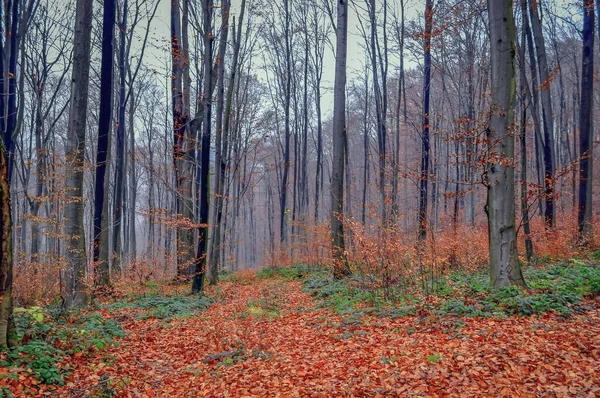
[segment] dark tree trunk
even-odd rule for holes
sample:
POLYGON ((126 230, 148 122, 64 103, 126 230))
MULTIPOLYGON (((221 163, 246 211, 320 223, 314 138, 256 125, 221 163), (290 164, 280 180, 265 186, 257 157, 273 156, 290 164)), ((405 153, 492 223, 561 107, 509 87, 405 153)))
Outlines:
POLYGON ((221 230, 223 199, 225 176, 223 164, 223 133, 224 89, 225 57, 228 34, 229 14, 230 4, 228 0, 223 0, 222 5, 222 11, 221 33, 219 45, 219 50, 217 58, 217 98, 216 121, 215 154, 215 203, 213 219, 214 225, 211 253, 209 264, 209 282, 212 286, 217 283, 219 266, 219 257, 221 242, 221 230))
POLYGON ((209 180, 210 176, 210 154, 212 98, 211 99, 212 86, 212 75, 211 71, 212 57, 212 44, 213 40, 212 31, 212 16, 213 0, 203 0, 202 5, 203 10, 204 32, 204 64, 206 73, 204 74, 203 97, 204 114, 203 119, 203 127, 200 156, 198 162, 202 167, 199 171, 200 184, 200 191, 198 194, 200 198, 199 213, 199 221, 200 225, 199 230, 198 242, 192 286, 192 294, 198 294, 203 292, 207 259, 208 237, 209 198, 210 192, 209 180))
POLYGON ((593 97, 594 89, 593 85, 594 53, 594 29, 595 17, 593 0, 584 0, 583 52, 582 58, 581 99, 579 119, 580 127, 580 134, 579 141, 580 145, 579 180, 578 225, 578 230, 581 242, 586 242, 592 233, 592 186, 593 154, 591 145, 593 141, 593 97))
MULTIPOLYGON (((122 19, 119 25, 119 41, 120 45, 119 52, 118 64, 120 80, 119 81, 119 95, 118 118, 116 133, 115 170, 115 197, 113 203, 113 221, 112 246, 114 254, 113 259, 114 268, 120 271, 122 266, 121 234, 124 229, 124 225, 122 225, 123 203, 125 176, 124 158, 125 138, 126 81, 126 36, 128 12, 128 0, 124 0, 123 7, 122 19)), ((135 203, 129 203, 128 206, 135 206, 135 203)))
POLYGON ((102 289, 106 288, 110 285, 108 242, 108 190, 110 178, 106 179, 107 161, 112 121, 112 100, 113 60, 113 44, 116 6, 114 0, 104 0, 101 72, 98 142, 96 162, 94 200, 94 227, 93 231, 94 243, 94 251, 93 258, 95 274, 95 287, 102 289))
MULTIPOLYGON (((174 136, 173 153, 175 173, 177 221, 177 264, 178 278, 188 280, 193 273, 194 253, 193 241, 194 235, 192 224, 194 219, 193 180, 192 168, 194 161, 194 148, 191 137, 189 122, 189 104, 185 103, 184 84, 184 76, 187 72, 187 55, 183 43, 182 36, 181 15, 179 7, 179 0, 173 0, 171 4, 171 40, 172 62, 172 99, 174 136)), ((211 70, 209 65, 206 70, 211 70)))
POLYGON ((427 0, 426 4, 425 17, 424 50, 424 76, 423 99, 422 143, 421 154, 421 166, 419 184, 419 206, 418 229, 418 237, 420 241, 424 241, 426 237, 428 224, 427 218, 428 200, 429 162, 430 149, 429 136, 430 122, 429 118, 430 104, 431 55, 431 39, 433 20, 433 4, 432 0, 427 0))
POLYGON ((536 52, 540 74, 541 85, 539 89, 542 103, 543 134, 544 138, 543 148, 544 170, 545 208, 544 217, 547 227, 552 228, 554 224, 554 190, 553 186, 554 180, 554 125, 550 87, 551 79, 548 68, 546 50, 538 8, 538 1, 534 0, 530 0, 530 13, 536 52))
MULTIPOLYGON (((526 31, 524 28, 522 34, 521 46, 519 54, 520 78, 520 92, 522 97, 521 106, 521 126, 520 137, 521 159, 521 206, 522 224, 524 229, 526 252, 527 263, 531 264, 534 256, 529 217, 528 194, 527 163, 527 146, 526 142, 527 124, 527 100, 531 99, 530 89, 526 78, 525 55, 526 31)), ((523 20, 527 21, 527 11, 526 0, 521 0, 521 8, 523 20)))

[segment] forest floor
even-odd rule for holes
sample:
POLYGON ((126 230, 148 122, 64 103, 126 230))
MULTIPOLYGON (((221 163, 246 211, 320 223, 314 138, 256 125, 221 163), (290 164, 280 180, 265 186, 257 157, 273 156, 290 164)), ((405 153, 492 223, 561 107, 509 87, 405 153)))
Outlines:
POLYGON ((40 395, 70 397, 201 397, 279 397, 383 396, 468 397, 492 396, 549 397, 600 397, 600 314, 597 308, 589 308, 565 318, 556 313, 546 313, 528 317, 511 316, 503 318, 462 317, 422 313, 394 318, 365 313, 358 316, 346 316, 324 306, 304 290, 301 281, 277 277, 263 278, 247 275, 211 288, 207 294, 213 298, 212 305, 200 313, 170 318, 145 316, 133 308, 105 307, 97 311, 104 317, 115 320, 126 333, 116 344, 67 356, 57 366, 70 368, 62 386, 40 383, 25 366, 0 368, 0 396, 40 395))

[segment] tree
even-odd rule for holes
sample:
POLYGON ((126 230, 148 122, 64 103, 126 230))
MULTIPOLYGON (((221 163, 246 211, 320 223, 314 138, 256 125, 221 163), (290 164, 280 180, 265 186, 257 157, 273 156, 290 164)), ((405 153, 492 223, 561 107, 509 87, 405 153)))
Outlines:
MULTIPOLYGON (((225 59, 229 24, 230 2, 227 0, 223 0, 222 7, 221 35, 219 39, 219 47, 217 59, 217 98, 216 121, 215 154, 215 202, 213 218, 214 226, 212 243, 211 256, 209 263, 210 270, 209 275, 209 283, 212 285, 216 284, 218 276, 222 214, 225 172, 223 158, 223 147, 225 146, 223 142, 223 117, 225 101, 224 94, 225 59)), ((242 19, 243 17, 243 7, 242 9, 242 19)), ((230 80, 230 84, 234 84, 230 80)))
POLYGON ((512 10, 512 0, 488 0, 488 12, 490 36, 491 100, 491 112, 487 134, 489 149, 487 171, 487 198, 486 211, 488 218, 490 270, 492 288, 513 285, 526 286, 518 260, 515 221, 514 153, 515 139, 512 125, 514 113, 516 84, 515 61, 515 28, 512 10))
POLYGON ((204 40, 204 65, 205 69, 203 89, 203 105, 204 111, 203 122, 203 126, 200 155, 198 161, 200 165, 200 186, 198 194, 200 199, 199 210, 199 231, 197 251, 197 255, 195 261, 194 273, 192 285, 192 293, 197 294, 202 293, 204 286, 204 280, 206 269, 208 241, 209 202, 210 188, 209 184, 210 172, 210 157, 211 123, 212 101, 211 95, 212 91, 212 75, 211 71, 212 59, 212 43, 213 39, 212 26, 212 20, 213 0, 203 0, 202 4, 203 14, 204 40))
POLYGON ((530 0, 530 7, 531 23, 539 69, 539 74, 541 81, 540 91, 542 103, 543 134, 544 138, 543 148, 544 170, 545 206, 545 210, 544 219, 548 227, 553 227, 555 217, 554 210, 554 190, 553 186, 554 182, 554 117, 552 109, 552 105, 550 87, 551 79, 547 63, 547 57, 541 22, 538 9, 539 2, 535 0, 530 0))
POLYGON ((104 0, 101 73, 100 92, 100 104, 96 164, 96 170, 94 202, 94 227, 93 234, 94 240, 93 257, 95 285, 102 289, 107 289, 110 283, 109 266, 109 230, 108 226, 109 206, 109 188, 110 178, 106 178, 108 166, 107 162, 111 139, 113 83, 113 46, 116 8, 114 0, 104 0))
POLYGON ((428 184, 429 176, 429 164, 430 148, 429 137, 430 121, 429 117, 430 107, 431 64, 431 40, 433 20, 433 0, 427 0, 426 4, 425 17, 424 48, 424 72, 423 95, 423 109, 421 163, 421 170, 419 182, 419 199, 418 236, 420 241, 425 240, 427 232, 428 184))
POLYGON ((177 224, 177 257, 178 277, 185 279, 190 279, 193 269, 194 257, 193 244, 194 232, 192 226, 194 215, 193 184, 194 147, 189 122, 189 104, 186 100, 189 96, 189 91, 184 90, 184 84, 189 86, 189 79, 183 79, 187 74, 189 58, 183 37, 187 35, 182 32, 182 24, 179 0, 173 0, 171 4, 171 45, 172 67, 172 104, 174 137, 173 152, 175 173, 177 224))
MULTIPOLYGON (((0 145, 0 350, 16 345, 16 330, 13 317, 13 297, 12 293, 13 269, 13 226, 11 202, 11 179, 14 162, 14 142, 13 138, 16 132, 17 124, 17 109, 16 92, 17 70, 17 53, 20 46, 18 31, 25 31, 19 27, 20 0, 5 3, 7 6, 5 19, 7 32, 5 45, 9 48, 4 48, 0 37, 0 145)), ((3 8, 0 4, 0 12, 3 8)), ((3 33, 0 27, 0 35, 3 33)), ((21 23, 26 23, 23 19, 21 23)))
POLYGON ((343 221, 344 203, 344 146, 346 132, 345 117, 346 110, 345 105, 347 46, 347 35, 348 5, 347 0, 338 0, 337 9, 336 44, 336 55, 334 90, 333 140, 332 190, 331 232, 332 236, 334 263, 334 277, 340 278, 350 274, 349 266, 345 256, 344 229, 343 221))
POLYGON ((521 13, 523 20, 522 37, 519 52, 520 85, 521 103, 521 125, 520 138, 521 160, 521 205, 522 223, 524 231, 527 263, 531 264, 534 255, 531 234, 528 199, 527 158, 527 146, 526 142, 527 134, 527 100, 531 100, 531 95, 526 73, 525 49, 525 45, 527 34, 526 30, 527 22, 527 0, 521 0, 521 13))
POLYGON ((66 285, 66 295, 64 303, 66 308, 80 308, 87 304, 88 297, 86 292, 85 273, 87 262, 85 247, 84 207, 83 186, 86 134, 86 123, 88 107, 88 100, 91 48, 91 31, 93 7, 93 0, 77 0, 76 7, 70 108, 65 151, 67 162, 65 188, 66 186, 66 203, 64 213, 64 228, 67 239, 65 254, 67 268, 65 273, 66 285))
POLYGON ((585 243, 592 231, 592 173, 593 149, 591 145, 593 141, 593 97, 594 89, 593 85, 594 79, 593 73, 594 65, 594 29, 595 17, 593 0, 584 0, 583 43, 581 89, 581 100, 579 117, 580 129, 579 143, 580 147, 580 156, 579 167, 580 171, 579 180, 578 225, 579 239, 585 243))

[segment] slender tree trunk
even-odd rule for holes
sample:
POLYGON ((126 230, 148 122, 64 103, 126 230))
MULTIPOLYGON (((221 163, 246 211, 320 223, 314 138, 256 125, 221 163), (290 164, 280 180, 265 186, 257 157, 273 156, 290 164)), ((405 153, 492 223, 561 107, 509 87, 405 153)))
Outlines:
POLYGON ((593 97, 594 89, 593 85, 594 55, 594 44, 595 38, 594 29, 595 17, 593 0, 584 0, 583 52, 582 59, 581 101, 579 118, 580 128, 579 144, 580 142, 579 182, 578 225, 580 240, 585 243, 592 233, 592 181, 593 159, 593 97))
POLYGON ((4 138, 0 142, 0 248, 0 350, 4 350, 17 344, 17 333, 14 322, 13 315, 12 287, 13 267, 13 229, 11 207, 10 198, 11 200, 10 186, 8 170, 8 159, 4 144, 4 138))
MULTIPOLYGON (((526 32, 527 46, 530 62, 530 68, 532 87, 531 94, 533 101, 533 109, 531 113, 533 118, 534 126, 535 160, 538 183, 540 186, 544 186, 545 172, 545 164, 541 160, 543 157, 543 146, 541 128, 541 123, 539 119, 539 110, 540 106, 539 93, 538 89, 539 84, 537 62, 535 55, 534 41, 529 22, 529 17, 523 19, 523 28, 526 32)), ((545 214, 545 201, 540 200, 540 214, 545 214)), ((527 0, 522 0, 522 7, 527 7, 527 0)))
POLYGON ((344 144, 346 132, 345 117, 345 99, 347 48, 347 37, 348 5, 347 0, 338 0, 337 7, 336 50, 336 57, 334 91, 333 141, 333 158, 331 187, 332 197, 331 230, 332 235, 334 266, 334 277, 340 278, 350 274, 350 270, 346 258, 344 236, 344 166, 345 162, 344 149, 344 144))
POLYGON ((516 82, 515 63, 515 28, 512 10, 512 0, 488 0, 488 11, 490 35, 491 71, 491 115, 487 134, 491 146, 490 150, 496 153, 496 157, 489 160, 487 168, 487 181, 488 195, 486 209, 488 218, 491 284, 493 288, 511 285, 526 286, 518 260, 515 219, 514 160, 514 135, 511 131, 514 112, 516 82))
POLYGON ((114 0, 104 0, 101 72, 98 144, 96 162, 96 170, 94 204, 94 254, 93 258, 95 274, 95 288, 105 289, 110 285, 108 241, 108 218, 109 214, 108 197, 110 178, 106 178, 106 172, 108 168, 108 162, 109 142, 111 138, 112 112, 113 48, 113 44, 116 6, 114 0))
POLYGON ((217 283, 219 266, 219 257, 221 242, 221 230, 224 184, 224 171, 222 166, 223 160, 223 140, 222 136, 223 128, 224 96, 224 87, 225 57, 228 34, 229 14, 230 4, 228 0, 222 2, 222 11, 221 33, 217 58, 217 98, 216 121, 215 154, 215 203, 213 217, 214 226, 212 240, 212 247, 210 251, 211 255, 209 263, 209 284, 213 285, 217 283))
POLYGON ((291 14, 289 0, 284 0, 285 12, 285 32, 284 34, 286 58, 285 67, 286 71, 285 82, 284 114, 285 120, 285 142, 283 164, 283 171, 281 187, 280 206, 280 240, 281 244, 285 244, 288 240, 287 215, 288 211, 287 206, 287 198, 290 163, 290 143, 291 139, 290 120, 291 96, 292 72, 292 58, 291 34, 291 14))
POLYGON ((554 178, 554 119, 552 108, 551 92, 550 87, 551 79, 548 68, 546 50, 538 8, 538 2, 534 0, 530 0, 530 11, 532 28, 541 80, 540 93, 542 104, 543 134, 544 138, 543 148, 544 168, 545 210, 544 216, 545 222, 549 229, 553 227, 555 218, 554 211, 554 190, 553 186, 554 178))
POLYGON ((429 174, 429 161, 430 149, 429 136, 430 122, 429 118, 430 104, 431 55, 431 39, 433 20, 433 0, 427 0, 426 4, 425 17, 424 50, 424 76, 423 99, 423 111, 421 161, 421 168, 419 184, 419 206, 418 229, 418 235, 419 241, 425 241, 427 233, 428 186, 429 174))
POLYGON ((192 276, 194 260, 193 244, 194 232, 192 225, 194 218, 193 182, 193 174, 192 169, 194 161, 193 156, 194 152, 188 124, 189 118, 189 104, 185 104, 184 85, 184 77, 186 73, 188 56, 183 45, 180 9, 179 8, 179 0, 173 0, 171 4, 171 40, 172 62, 172 99, 174 136, 173 153, 175 171, 177 224, 177 269, 179 278, 187 280, 192 276))
MULTIPOLYGON (((528 195, 527 162, 527 100, 531 99, 530 91, 526 76, 525 55, 526 32, 523 28, 522 33, 521 47, 519 52, 520 80, 520 92, 522 97, 521 106, 521 127, 520 136, 521 158, 521 207, 522 223, 524 230, 527 263, 531 265, 534 255, 529 216, 528 195)), ((527 13, 526 0, 521 0, 521 8, 523 20, 526 21, 527 17, 527 13)))
POLYGON ((199 218, 200 225, 199 230, 197 254, 195 264, 194 275, 192 285, 192 294, 198 294, 203 292, 207 258, 208 238, 209 204, 210 188, 209 184, 210 174, 210 154, 212 98, 211 99, 212 86, 212 75, 211 71, 212 57, 212 43, 213 39, 212 28, 212 18, 213 0, 203 0, 202 5, 203 10, 204 42, 204 65, 205 69, 203 91, 203 103, 204 107, 203 126, 200 157, 198 160, 201 166, 200 172, 200 192, 197 193, 200 197, 199 218))
POLYGON ((91 29, 93 10, 93 0, 77 0, 76 9, 71 92, 69 121, 65 149, 67 162, 65 188, 64 231, 67 237, 65 256, 67 267, 65 274, 66 284, 66 293, 64 305, 68 308, 79 308, 87 305, 88 297, 86 291, 85 274, 87 263, 85 243, 83 184, 86 134, 86 123, 88 107, 88 95, 91 49, 91 29))
MULTIPOLYGON (((11 189, 11 179, 14 160, 13 153, 13 135, 16 124, 16 82, 17 78, 16 59, 16 53, 19 46, 17 34, 19 15, 19 0, 13 0, 12 9, 7 7, 6 17, 7 27, 12 15, 11 33, 7 35, 6 43, 10 50, 7 66, 5 65, 6 57, 5 49, 0 43, 0 127, 1 131, 0 144, 0 351, 17 345, 17 333, 13 316, 13 300, 12 291, 14 254, 13 245, 14 234, 13 215, 11 205, 11 197, 14 193, 11 189), (8 97, 5 84, 8 80, 8 97), (8 107, 8 116, 5 112, 8 107)), ((0 37, 2 31, 0 26, 0 37)))
MULTIPOLYGON (((122 266, 121 234, 124 229, 122 223, 124 202, 123 199, 125 188, 125 176, 126 170, 124 165, 125 161, 125 156, 124 152, 125 144, 125 133, 126 85, 126 36, 128 12, 128 0, 124 0, 123 7, 122 19, 119 25, 119 41, 120 45, 119 52, 118 64, 120 80, 119 81, 119 95, 118 118, 116 133, 115 186, 115 196, 112 209, 114 222, 112 235, 113 259, 114 268, 120 271, 122 266)), ((131 97, 129 101, 134 101, 131 97)), ((133 204, 129 203, 128 207, 133 204)))

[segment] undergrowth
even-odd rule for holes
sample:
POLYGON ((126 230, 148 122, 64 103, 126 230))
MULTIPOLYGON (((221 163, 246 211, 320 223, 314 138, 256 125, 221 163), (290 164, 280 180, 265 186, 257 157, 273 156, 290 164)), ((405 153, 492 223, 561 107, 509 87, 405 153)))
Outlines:
MULTIPOLYGON (((118 346, 118 339, 126 335, 123 329, 115 319, 104 319, 98 312, 78 311, 69 312, 57 307, 55 308, 30 307, 30 308, 15 308, 15 321, 17 328, 19 345, 7 352, 0 362, 0 366, 26 371, 32 374, 43 384, 64 384, 64 377, 69 374, 70 368, 64 364, 67 356, 90 355, 109 346, 118 346)), ((137 319, 155 318, 167 321, 171 319, 188 317, 203 311, 213 303, 208 297, 178 296, 166 297, 158 294, 138 296, 102 305, 104 309, 112 310, 120 314, 116 319, 123 320, 131 317, 120 310, 130 310, 137 315, 137 319)), ((8 377, 17 376, 17 372, 11 372, 8 377)))
POLYGON ((62 358, 68 355, 86 355, 101 350, 110 345, 117 345, 116 339, 123 337, 125 333, 118 323, 113 320, 106 320, 96 313, 65 312, 59 309, 32 307, 28 309, 19 308, 15 309, 15 319, 20 345, 7 352, 6 359, 0 361, 0 366, 5 366, 11 368, 20 368, 31 373, 41 382, 47 384, 63 384, 65 375, 69 374, 70 367, 62 365, 62 358))
POLYGON ((132 299, 117 301, 106 305, 105 308, 116 310, 128 309, 135 310, 139 310, 138 319, 144 319, 153 318, 167 320, 174 318, 185 318, 201 312, 208 308, 214 301, 204 296, 199 297, 191 296, 173 296, 169 297, 159 296, 145 296, 132 299))
POLYGON ((585 297, 594 298, 600 296, 600 265, 592 265, 572 259, 570 263, 537 268, 529 268, 524 271, 528 289, 513 287, 495 289, 489 288, 489 277, 484 273, 472 273, 456 272, 440 278, 437 282, 437 289, 429 295, 425 295, 415 289, 397 289, 392 297, 378 289, 362 287, 358 278, 350 278, 343 280, 335 280, 328 274, 310 274, 304 279, 305 290, 321 301, 320 305, 330 308, 339 314, 356 318, 368 313, 389 317, 412 315, 419 311, 425 310, 438 315, 448 314, 465 317, 484 317, 529 316, 546 312, 554 312, 565 317, 588 309, 584 304, 585 297))

